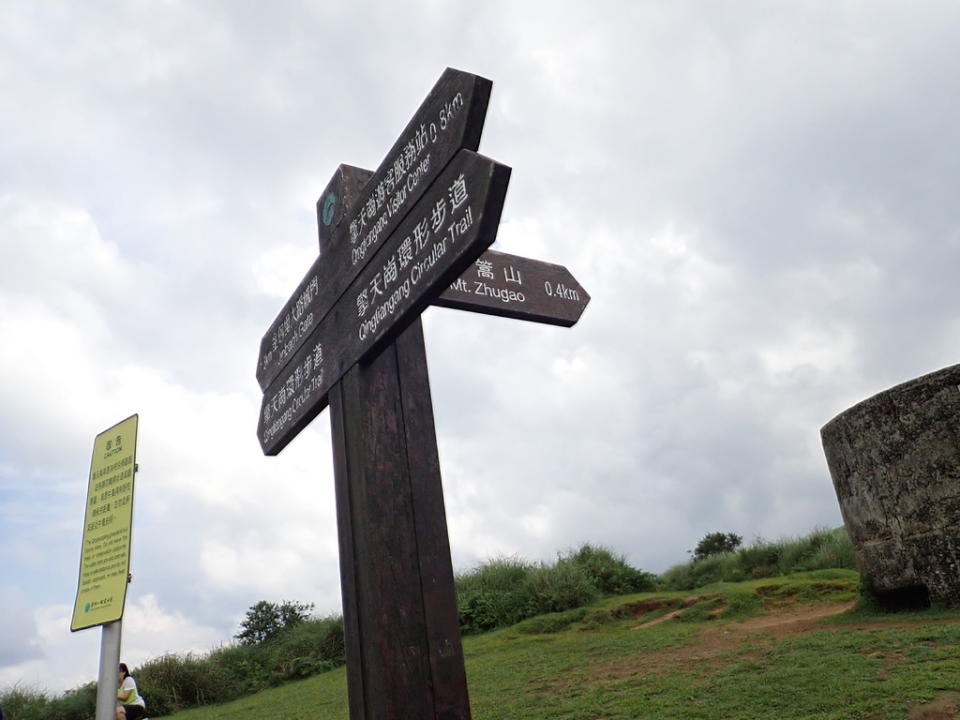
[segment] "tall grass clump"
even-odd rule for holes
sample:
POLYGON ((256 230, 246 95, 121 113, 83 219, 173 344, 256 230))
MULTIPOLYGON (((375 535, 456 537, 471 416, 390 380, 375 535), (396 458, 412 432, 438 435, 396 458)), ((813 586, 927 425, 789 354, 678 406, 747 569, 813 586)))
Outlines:
POLYGON ((528 604, 524 607, 523 618, 550 613, 563 612, 589 603, 598 598, 600 593, 585 570, 576 564, 557 563, 553 566, 542 565, 533 570, 527 580, 526 591, 529 597, 528 604))
POLYGON ((601 595, 617 595, 650 591, 656 589, 656 576, 630 566, 622 555, 616 554, 604 547, 584 544, 578 550, 572 551, 558 560, 557 567, 572 565, 582 569, 601 595))
POLYGON ((530 563, 515 557, 502 557, 487 561, 471 571, 456 575, 456 583, 461 631, 466 634, 479 633, 511 625, 531 617, 547 613, 562 612, 583 606, 602 596, 652 590, 655 585, 655 576, 633 568, 620 556, 605 548, 586 544, 561 556, 554 564, 530 563))
POLYGON ((3 709, 5 720, 46 720, 50 700, 42 693, 24 688, 19 685, 0 693, 0 705, 3 709))
POLYGON ((273 684, 311 676, 345 664, 345 639, 342 619, 337 615, 325 618, 307 620, 289 629, 270 645, 270 649, 273 684))
POLYGON ((3 709, 4 720, 48 720, 53 717, 59 720, 87 720, 94 717, 96 706, 96 683, 90 683, 66 692, 59 697, 51 698, 38 691, 28 690, 19 686, 0 692, 0 705, 3 709))
POLYGON ((96 712, 96 700, 97 686, 96 682, 91 682, 66 692, 50 701, 49 712, 49 717, 54 717, 60 720, 88 720, 94 717, 96 712))
POLYGON ((457 575, 455 581, 458 599, 460 629, 465 633, 479 633, 515 623, 527 617, 525 608, 530 604, 528 580, 537 567, 516 557, 500 557, 486 561, 473 570, 457 575))
POLYGON ((230 688, 229 694, 234 694, 238 697, 258 692, 270 687, 272 674, 270 648, 262 645, 225 645, 210 652, 207 659, 213 671, 226 678, 230 688))
POLYGON ((339 615, 306 620, 286 629, 269 641, 253 644, 228 645, 214 650, 206 655, 187 654, 183 655, 169 654, 147 662, 133 671, 151 716, 162 716, 192 707, 223 702, 264 690, 291 680, 311 676, 345 664, 343 623, 339 615))
POLYGON ((150 715, 166 715, 186 708, 233 699, 240 696, 231 685, 226 675, 210 662, 208 657, 188 653, 184 655, 167 654, 147 662, 132 672, 138 683, 138 689, 147 702, 150 715))
POLYGON ((779 540, 774 542, 758 539, 751 545, 733 552, 718 554, 672 567, 660 576, 661 588, 668 590, 688 590, 719 582, 740 582, 746 580, 785 575, 796 572, 838 568, 856 569, 854 548, 844 527, 831 530, 818 529, 803 537, 779 540))

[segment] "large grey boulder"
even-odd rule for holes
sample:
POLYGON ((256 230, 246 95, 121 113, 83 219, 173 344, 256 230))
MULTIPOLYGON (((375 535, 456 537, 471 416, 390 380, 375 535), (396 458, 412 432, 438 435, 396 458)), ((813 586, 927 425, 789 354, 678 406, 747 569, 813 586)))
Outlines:
POLYGON ((933 602, 960 606, 960 365, 955 365, 886 390, 848 409, 826 424, 821 431, 823 446, 847 530, 855 544, 860 569, 869 576, 878 596, 926 593, 933 602))

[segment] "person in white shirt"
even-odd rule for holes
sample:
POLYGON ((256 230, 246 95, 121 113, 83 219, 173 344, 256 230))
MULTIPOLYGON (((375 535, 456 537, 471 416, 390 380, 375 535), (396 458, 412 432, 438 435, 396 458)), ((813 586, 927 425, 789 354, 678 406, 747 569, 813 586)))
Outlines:
POLYGON ((118 702, 116 713, 117 720, 139 720, 145 716, 145 701, 138 693, 136 682, 129 672, 126 664, 119 663, 119 676, 117 696, 118 702))

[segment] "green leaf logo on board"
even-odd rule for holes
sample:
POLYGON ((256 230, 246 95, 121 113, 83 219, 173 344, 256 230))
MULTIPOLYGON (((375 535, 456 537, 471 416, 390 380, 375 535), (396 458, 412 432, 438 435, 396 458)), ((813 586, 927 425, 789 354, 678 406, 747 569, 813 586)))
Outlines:
POLYGON ((335 214, 337 199, 335 195, 331 192, 326 197, 324 201, 322 216, 323 224, 328 227, 332 222, 335 214))

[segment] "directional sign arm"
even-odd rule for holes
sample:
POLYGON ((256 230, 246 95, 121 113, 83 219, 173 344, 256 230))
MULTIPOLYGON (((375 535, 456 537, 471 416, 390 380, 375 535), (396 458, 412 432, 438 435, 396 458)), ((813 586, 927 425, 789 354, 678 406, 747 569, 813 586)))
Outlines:
POLYGON ((300 348, 265 390, 257 434, 265 454, 275 455, 326 406, 328 391, 351 366, 377 353, 415 318, 495 240, 511 169, 467 150, 462 150, 441 174, 403 222, 302 343, 300 348))
POLYGON ((590 299, 588 294, 565 267, 554 264, 491 250, 487 251, 432 303, 437 306, 567 327, 571 327, 578 321, 590 299))
MULTIPOLYGON (((336 225, 326 253, 315 261, 262 340, 256 373, 259 384, 264 389, 275 379, 348 287, 364 269, 455 155, 463 148, 475 150, 479 143, 492 85, 488 79, 448 68, 441 77, 374 174, 362 187, 355 204, 336 225)), ((326 207, 326 216, 336 223, 336 208, 326 207)), ((318 208, 322 222, 325 207, 318 208)))
MULTIPOLYGON (((515 255, 488 250, 432 303, 437 306, 566 327, 577 323, 590 299, 588 294, 565 267, 515 255)), ((321 255, 328 249, 333 231, 346 210, 354 206, 365 185, 373 175, 373 171, 342 164, 338 168, 317 202, 317 211, 321 255)))

